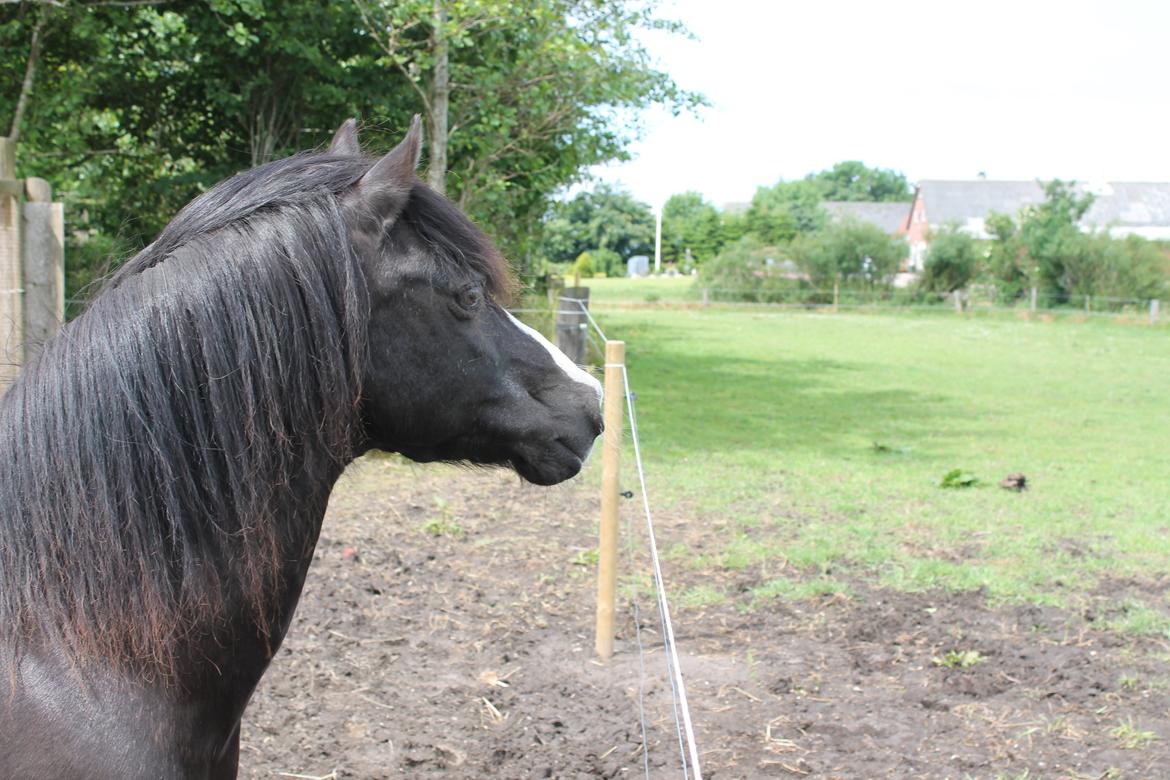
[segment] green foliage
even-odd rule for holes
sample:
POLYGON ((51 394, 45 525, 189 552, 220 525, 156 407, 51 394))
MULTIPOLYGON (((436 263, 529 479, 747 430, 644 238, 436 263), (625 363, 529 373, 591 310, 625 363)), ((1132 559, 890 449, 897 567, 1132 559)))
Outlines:
POLYGON ((870 168, 858 161, 844 161, 834 165, 831 169, 808 175, 805 180, 816 184, 822 200, 837 201, 862 201, 907 202, 912 201, 913 193, 904 174, 888 169, 870 168))
POLYGON ((828 222, 828 217, 819 204, 822 199, 819 187, 813 182, 807 180, 790 182, 781 181, 771 187, 758 188, 745 215, 746 232, 753 233, 765 244, 779 244, 789 241, 799 234, 817 230, 828 222))
MULTIPOLYGON (((635 32, 647 29, 684 32, 677 24, 657 18, 653 2, 628 4, 612 0, 525 0, 519 3, 485 0, 447 4, 447 24, 436 26, 432 1, 319 3, 306 0, 212 0, 196 3, 24 3, 5 5, 0 26, 0 133, 6 130, 14 114, 35 29, 42 42, 34 87, 28 94, 18 153, 19 174, 48 178, 68 206, 72 258, 82 235, 134 249, 150 241, 180 206, 218 180, 260 162, 325 143, 342 119, 353 115, 369 121, 362 137, 374 153, 395 143, 412 114, 422 110, 440 39, 449 45, 451 79, 448 193, 488 229, 512 257, 529 258, 553 193, 579 178, 588 166, 622 157, 640 130, 637 115, 650 104, 683 111, 702 103, 701 96, 679 89, 666 73, 656 70, 635 32)), ((592 240, 564 260, 591 246, 624 250, 592 240)), ((71 279, 75 289, 87 281, 80 268, 71 279)))
POLYGON ((421 529, 429 535, 436 537, 449 537, 455 539, 461 539, 465 534, 463 527, 454 519, 452 511, 447 500, 437 496, 434 499, 438 514, 422 524, 421 529))
POLYGON ((544 256, 552 262, 569 262, 584 252, 597 248, 613 251, 624 259, 637 254, 653 254, 655 219, 648 205, 636 200, 632 195, 602 183, 590 191, 582 191, 571 199, 553 204, 545 222, 542 249, 544 256))
POLYGON ((951 650, 940 656, 932 657, 932 664, 950 669, 958 669, 963 670, 968 669, 984 661, 985 657, 976 650, 951 650))
POLYGON ((665 262, 684 263, 688 249, 695 264, 699 264, 715 256, 722 247, 724 242, 722 222, 718 211, 697 192, 689 192, 671 196, 663 206, 662 256, 665 262))
POLYGON ((959 489, 975 487, 979 484, 978 478, 973 474, 958 468, 956 468, 947 472, 943 477, 940 483, 940 487, 948 489, 959 489))
POLYGON ((619 277, 625 275, 625 264, 621 256, 616 252, 609 249, 599 248, 588 253, 592 261, 594 274, 606 277, 619 277))
POLYGON ((582 252, 575 260, 572 267, 573 272, 583 278, 590 278, 594 276, 596 272, 591 253, 587 252, 582 252))
POLYGON ((703 264, 698 271, 701 286, 714 290, 716 299, 758 302, 777 302, 790 299, 802 286, 800 280, 792 278, 795 267, 784 248, 765 246, 757 236, 749 233, 735 242, 728 244, 719 255, 703 264))
POLYGON ((993 214, 985 221, 992 238, 987 272, 1008 296, 1021 294, 1026 288, 1035 285, 1058 301, 1077 300, 1084 296, 1148 299, 1164 295, 1168 289, 1166 256, 1155 244, 1135 236, 1117 240, 1104 233, 1084 233, 1077 224, 1093 203, 1092 194, 1077 195, 1070 184, 1056 180, 1045 186, 1045 203, 1024 210, 1014 219, 1005 215, 993 214))
POLYGON ((978 268, 979 251, 974 239, 951 224, 933 233, 930 238, 929 248, 925 257, 923 272, 918 282, 920 289, 930 292, 947 293, 964 288, 974 277, 978 268))
POLYGON ((855 219, 847 218, 829 224, 817 231, 800 235, 790 244, 790 253, 797 263, 809 276, 815 287, 830 287, 837 279, 843 283, 873 286, 889 284, 906 254, 905 241, 890 236, 876 226, 855 219))

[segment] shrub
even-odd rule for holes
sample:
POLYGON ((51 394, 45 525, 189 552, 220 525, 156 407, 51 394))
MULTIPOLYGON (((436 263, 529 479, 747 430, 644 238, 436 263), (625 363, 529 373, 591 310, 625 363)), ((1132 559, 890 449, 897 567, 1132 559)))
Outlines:
POLYGON ((588 252, 582 252, 576 259, 573 265, 573 272, 583 278, 590 278, 594 276, 595 268, 591 254, 588 252))
POLYGON ((830 287, 837 279, 847 284, 888 285, 901 262, 907 255, 905 243, 900 239, 892 237, 876 226, 853 219, 846 218, 814 232, 797 236, 789 246, 790 253, 816 287, 830 287))
POLYGON ((918 282, 919 288, 924 291, 938 293, 947 293, 964 288, 975 275, 978 264, 978 249, 974 239, 954 226, 947 226, 931 235, 928 251, 925 258, 923 272, 918 282))

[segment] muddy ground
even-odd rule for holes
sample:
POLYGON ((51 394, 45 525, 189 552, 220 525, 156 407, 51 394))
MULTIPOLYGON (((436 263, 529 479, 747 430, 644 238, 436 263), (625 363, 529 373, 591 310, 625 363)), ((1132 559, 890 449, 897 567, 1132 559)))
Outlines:
MULTIPOLYGON (((622 606, 616 657, 602 665, 593 658, 594 572, 590 565, 597 505, 592 481, 536 489, 503 472, 425 469, 383 460, 361 463, 344 478, 335 495, 295 623, 246 715, 241 756, 242 778, 543 778, 642 777, 682 777, 669 685, 651 599, 642 592, 644 654, 638 654, 632 617, 622 606), (649 756, 643 756, 639 712, 639 682, 643 677, 649 756)), ((1170 641, 1106 632, 1100 608, 1077 613, 1032 606, 989 609, 982 594, 906 594, 871 590, 858 582, 852 598, 773 602, 749 613, 731 603, 698 609, 675 608, 675 624, 706 778, 925 778, 1031 780, 1055 778, 1130 780, 1170 778, 1170 641)), ((724 574, 675 567, 665 573, 675 590, 711 580, 733 590, 757 584, 750 573, 724 574)), ((706 544, 702 532, 684 511, 659 515, 659 544, 706 544)), ((1114 583, 1119 594, 1142 590, 1148 602, 1166 604, 1167 582, 1114 583)), ((643 550, 626 565, 645 567, 643 550)))

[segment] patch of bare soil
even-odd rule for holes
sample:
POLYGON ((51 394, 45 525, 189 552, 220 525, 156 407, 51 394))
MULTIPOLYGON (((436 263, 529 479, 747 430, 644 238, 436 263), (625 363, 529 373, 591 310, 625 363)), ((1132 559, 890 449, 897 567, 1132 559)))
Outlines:
MULTIPOLYGON (((524 485, 509 473, 416 468, 381 459, 360 464, 339 484, 294 625, 246 714, 241 755, 241 777, 419 778, 639 777, 680 777, 680 757, 662 651, 650 597, 642 596, 644 654, 638 654, 632 620, 625 609, 615 657, 603 665, 593 659, 594 573, 588 551, 595 546, 597 503, 592 484, 574 483, 547 490, 524 485), (644 678, 648 760, 642 749, 638 682, 644 678)), ((746 614, 731 604, 677 612, 674 620, 706 777, 1123 779, 1170 778, 1170 645, 1104 631, 1094 616, 1038 607, 988 608, 982 594, 904 594, 858 588, 856 597, 774 603, 746 614)), ((704 582, 704 573, 674 569, 666 573, 675 590, 704 582)), ((659 544, 675 542, 687 518, 665 516, 659 544)))

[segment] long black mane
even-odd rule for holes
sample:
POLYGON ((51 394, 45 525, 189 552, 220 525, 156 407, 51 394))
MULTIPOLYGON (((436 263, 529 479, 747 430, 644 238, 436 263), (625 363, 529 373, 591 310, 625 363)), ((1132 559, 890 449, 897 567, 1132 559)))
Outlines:
MULTIPOLYGON (((40 351, 0 402, 0 625, 16 636, 61 644, 76 658, 97 657, 170 672, 185 639, 193 633, 216 635, 242 619, 266 632, 283 563, 306 553, 289 547, 288 512, 299 484, 339 471, 360 444, 360 407, 369 311, 365 281, 347 231, 340 195, 372 166, 372 159, 309 153, 259 167, 228 180, 190 203, 151 245, 124 264, 85 311, 40 351)), ((505 265, 484 237, 446 200, 417 183, 401 216, 435 249, 436 259, 483 274, 498 295, 507 288, 505 265)))

